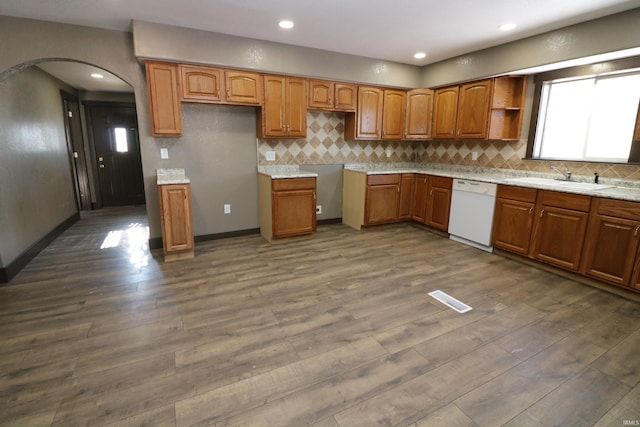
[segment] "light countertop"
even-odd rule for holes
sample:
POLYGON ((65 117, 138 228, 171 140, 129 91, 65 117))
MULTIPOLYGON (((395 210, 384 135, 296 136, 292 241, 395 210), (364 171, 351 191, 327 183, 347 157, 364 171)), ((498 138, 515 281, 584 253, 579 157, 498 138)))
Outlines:
MULTIPOLYGON (((427 174, 483 182, 548 190, 631 201, 640 202, 640 181, 600 178, 600 184, 603 184, 603 189, 589 190, 561 187, 554 185, 547 185, 540 183, 518 182, 509 181, 510 178, 525 177, 534 177, 554 179, 560 177, 556 172, 548 174, 505 170, 489 168, 480 168, 434 164, 430 165, 418 164, 360 164, 352 165, 346 164, 345 170, 371 175, 376 174, 407 173, 427 174)), ((578 182, 588 182, 593 183, 593 177, 574 176, 573 181, 578 182)))
POLYGON ((298 165, 279 165, 275 166, 258 166, 258 173, 270 176, 273 179, 300 178, 310 178, 319 176, 315 173, 302 171, 298 165))
POLYGON ((190 183, 189 179, 186 175, 184 169, 180 168, 170 168, 166 169, 157 169, 157 185, 181 184, 185 184, 190 183))

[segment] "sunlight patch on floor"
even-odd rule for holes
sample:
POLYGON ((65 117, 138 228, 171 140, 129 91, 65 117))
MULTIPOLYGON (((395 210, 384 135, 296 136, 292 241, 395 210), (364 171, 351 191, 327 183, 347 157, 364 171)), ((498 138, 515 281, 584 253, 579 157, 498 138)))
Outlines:
POLYGON ((148 245, 149 231, 149 227, 138 223, 132 223, 125 229, 111 230, 107 235, 101 244, 100 249, 108 249, 121 247, 126 250, 129 256, 129 261, 133 266, 142 267, 148 265, 150 255, 148 245))

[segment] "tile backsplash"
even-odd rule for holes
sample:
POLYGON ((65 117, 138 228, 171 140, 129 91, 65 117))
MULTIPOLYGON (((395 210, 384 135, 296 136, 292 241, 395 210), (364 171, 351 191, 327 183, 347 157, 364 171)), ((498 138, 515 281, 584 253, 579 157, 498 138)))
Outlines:
POLYGON ((526 151, 526 141, 478 141, 474 140, 460 141, 344 141, 344 113, 336 113, 316 111, 307 111, 307 137, 303 139, 259 139, 258 144, 258 165, 277 165, 296 164, 300 165, 319 164, 388 163, 420 162, 429 163, 441 163, 464 166, 476 166, 524 171, 549 172, 551 165, 563 166, 571 170, 574 175, 590 176, 597 171, 602 177, 640 180, 640 166, 634 165, 600 163, 529 160, 523 159, 526 151), (266 151, 276 151, 276 162, 266 160, 266 151), (477 160, 473 160, 473 152, 477 152, 477 160))

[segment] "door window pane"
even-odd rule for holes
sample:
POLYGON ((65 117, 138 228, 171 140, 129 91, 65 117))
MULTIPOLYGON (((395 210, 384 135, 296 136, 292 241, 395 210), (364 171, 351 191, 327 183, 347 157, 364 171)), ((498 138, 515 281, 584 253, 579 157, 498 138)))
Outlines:
POLYGON ((116 152, 128 152, 128 138, 127 129, 123 127, 114 128, 115 139, 116 145, 116 152))

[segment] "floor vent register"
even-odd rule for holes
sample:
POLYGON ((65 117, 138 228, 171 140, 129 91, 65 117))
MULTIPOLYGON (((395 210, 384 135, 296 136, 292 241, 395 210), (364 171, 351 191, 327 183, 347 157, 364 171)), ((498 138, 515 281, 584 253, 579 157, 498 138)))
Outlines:
POLYGON ((472 307, 469 306, 440 290, 436 290, 429 293, 430 296, 442 303, 455 310, 460 313, 464 313, 472 310, 472 307))

